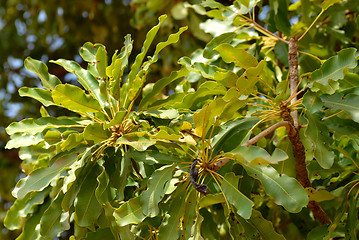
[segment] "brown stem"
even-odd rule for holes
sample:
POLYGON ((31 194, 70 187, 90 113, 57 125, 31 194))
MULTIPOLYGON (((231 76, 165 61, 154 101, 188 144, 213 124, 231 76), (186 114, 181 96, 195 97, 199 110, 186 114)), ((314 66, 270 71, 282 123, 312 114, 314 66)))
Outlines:
POLYGON ((286 126, 288 130, 288 128, 290 123, 286 121, 281 121, 283 122, 279 122, 269 127, 251 139, 249 140, 244 144, 242 145, 247 147, 251 145, 252 145, 262 138, 264 137, 275 130, 276 129, 282 126, 286 126))
MULTIPOLYGON (((290 84, 291 96, 295 95, 297 90, 297 86, 299 81, 298 78, 298 43, 296 38, 295 37, 291 37, 289 43, 288 62, 289 60, 289 76, 290 84)), ((295 111, 292 111, 292 116, 294 123, 294 125, 297 129, 298 125, 298 115, 297 110, 293 110, 295 111)), ((291 104, 292 104, 297 100, 296 96, 291 99, 291 104)))
MULTIPOLYGON (((305 158, 305 149, 303 144, 300 138, 299 131, 299 127, 297 128, 294 127, 294 122, 289 110, 286 105, 281 105, 281 117, 286 121, 290 123, 289 128, 287 128, 287 133, 292 146, 293 152, 294 157, 296 162, 295 167, 298 181, 305 189, 312 186, 308 176, 308 172, 306 167, 305 158)), ((312 212, 316 220, 321 224, 326 224, 331 223, 331 220, 327 214, 323 210, 320 206, 318 202, 310 201, 308 204, 308 206, 312 212)))

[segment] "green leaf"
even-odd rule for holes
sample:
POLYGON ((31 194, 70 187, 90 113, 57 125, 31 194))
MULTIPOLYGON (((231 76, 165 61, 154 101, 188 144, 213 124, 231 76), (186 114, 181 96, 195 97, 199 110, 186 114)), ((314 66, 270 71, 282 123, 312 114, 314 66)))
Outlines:
POLYGON ((186 192, 182 185, 182 187, 177 191, 179 191, 178 195, 173 199, 169 207, 168 215, 169 214, 168 220, 161 225, 158 235, 158 239, 161 240, 172 240, 170 239, 177 240, 178 238, 178 226, 180 222, 180 219, 183 217, 185 209, 185 196, 186 192))
POLYGON ((83 86, 85 90, 89 92, 98 102, 103 107, 107 105, 101 94, 99 86, 99 82, 92 76, 90 72, 82 68, 79 64, 74 61, 61 59, 59 59, 55 61, 50 61, 57 64, 65 68, 66 71, 73 73, 78 77, 78 82, 83 86))
POLYGON ((257 59, 252 55, 246 52, 245 50, 236 48, 231 45, 227 43, 223 43, 214 48, 214 50, 218 51, 222 58, 226 63, 232 63, 232 62, 237 66, 247 69, 251 67, 256 67, 258 63, 257 59))
POLYGON ((311 114, 310 112, 306 112, 306 116, 308 120, 308 126, 305 132, 306 136, 310 138, 313 145, 314 155, 320 166, 325 169, 329 169, 333 165, 334 161, 334 152, 329 149, 329 147, 333 140, 331 138, 327 126, 322 122, 317 114, 311 114))
POLYGON ((161 90, 174 81, 183 77, 186 77, 189 73, 189 72, 186 68, 182 68, 179 70, 174 72, 173 71, 169 77, 167 77, 163 78, 157 81, 154 85, 151 92, 142 99, 139 105, 139 110, 143 110, 144 109, 149 105, 150 105, 152 101, 151 100, 156 94, 160 93, 161 90))
POLYGON ((96 56, 96 69, 98 73, 99 73, 101 78, 104 79, 106 78, 106 69, 108 65, 107 54, 107 52, 104 46, 100 46, 97 51, 96 56))
POLYGON ((133 42, 131 39, 131 35, 127 34, 125 38, 124 46, 123 46, 119 55, 118 57, 117 55, 117 51, 113 56, 111 65, 106 68, 106 73, 108 77, 110 77, 111 82, 110 83, 111 89, 110 87, 110 92, 113 97, 117 100, 119 100, 120 96, 120 89, 122 82, 122 78, 123 72, 125 68, 128 64, 128 60, 132 50, 133 44, 132 46, 133 42))
POLYGON ((41 83, 44 88, 53 90, 56 86, 56 85, 61 84, 61 81, 55 76, 48 73, 48 69, 46 65, 40 61, 33 59, 29 57, 25 59, 24 65, 26 69, 38 75, 41 80, 41 83))
POLYGON ((330 58, 323 63, 321 67, 312 73, 311 76, 312 81, 309 85, 312 91, 316 92, 320 90, 324 93, 333 94, 339 87, 339 83, 336 81, 344 78, 344 74, 347 69, 351 69, 357 67, 356 54, 357 50, 354 48, 348 48, 340 51, 337 55, 330 58))
POLYGON ((34 134, 39 133, 46 129, 47 128, 60 128, 64 127, 73 128, 75 129, 79 127, 83 127, 91 122, 88 120, 83 120, 79 118, 71 117, 57 117, 59 118, 51 117, 41 117, 43 118, 33 119, 31 118, 25 119, 19 122, 15 122, 10 124, 6 129, 6 132, 10 135, 12 135, 19 132, 25 132, 29 134, 34 134))
POLYGON ((137 150, 140 151, 144 151, 149 147, 155 144, 156 144, 156 140, 151 138, 148 134, 147 136, 147 132, 135 132, 127 134, 126 134, 117 139, 116 143, 119 144, 123 144, 131 146, 137 150))
POLYGON ((149 48, 150 48, 151 44, 156 36, 159 29, 163 22, 167 17, 167 15, 161 15, 158 19, 159 23, 150 30, 147 34, 141 50, 141 53, 137 55, 134 63, 132 64, 131 69, 126 82, 121 90, 121 99, 122 107, 127 108, 136 95, 140 87, 143 84, 144 80, 143 78, 147 75, 147 71, 140 71, 140 68, 149 48))
POLYGON ((17 184, 12 192, 13 196, 20 199, 24 197, 27 193, 35 191, 41 191, 50 184, 51 180, 58 178, 61 173, 65 171, 76 161, 77 157, 76 151, 72 151, 70 152, 60 153, 56 155, 56 160, 51 166, 43 168, 38 169, 32 172, 26 177, 21 179, 17 184))
POLYGON ((96 221, 101 213, 101 205, 97 200, 95 194, 98 183, 97 178, 99 174, 99 165, 95 164, 91 169, 88 169, 89 172, 85 178, 77 195, 74 206, 75 206, 75 210, 74 219, 77 224, 82 227, 87 227, 93 225, 96 221))
POLYGON ((217 204, 221 203, 225 203, 225 199, 223 194, 222 193, 218 193, 216 194, 209 194, 203 197, 199 200, 198 206, 200 209, 203 208, 217 204))
POLYGON ((35 99, 42 103, 45 106, 55 105, 54 101, 53 103, 52 95, 51 91, 43 89, 37 88, 33 88, 23 87, 19 89, 19 95, 22 97, 30 97, 35 99))
POLYGON ((336 3, 341 2, 341 0, 325 0, 321 3, 321 7, 323 10, 327 10, 328 8, 336 3))
POLYGON ((216 49, 214 48, 216 47, 223 43, 231 43, 231 42, 234 38, 236 35, 236 33, 232 32, 226 32, 228 33, 224 33, 214 38, 208 43, 204 49, 203 53, 203 57, 208 58, 206 59, 211 59, 215 56, 213 55, 218 54, 212 50, 216 49))
POLYGON ((178 110, 174 109, 169 109, 167 110, 150 110, 142 112, 143 115, 153 117, 164 119, 172 119, 176 118, 180 116, 178 110))
POLYGON ((143 212, 146 216, 153 217, 158 216, 159 212, 158 204, 164 196, 165 190, 165 185, 172 177, 172 173, 177 165, 168 165, 160 168, 155 171, 150 178, 147 190, 142 193, 141 197, 141 201, 143 205, 143 212))
POLYGON ((285 240, 284 236, 280 234, 277 233, 274 228, 272 222, 271 222, 267 220, 262 216, 261 212, 255 210, 254 209, 251 217, 248 221, 257 229, 260 234, 262 238, 260 239, 269 240, 275 240, 273 239, 280 240, 285 240))
POLYGON ((84 137, 86 141, 92 141, 96 144, 106 140, 111 136, 111 132, 107 129, 104 129, 104 125, 100 123, 95 122, 93 123, 92 123, 87 126, 86 127, 84 131, 84 137))
POLYGON ((263 60, 255 67, 251 67, 247 69, 245 73, 241 75, 241 76, 236 82, 236 87, 239 95, 245 95, 247 96, 251 94, 255 89, 255 85, 261 78, 260 76, 262 72, 265 63, 263 60))
POLYGON ((178 63, 186 68, 191 71, 194 72, 201 74, 204 78, 211 79, 215 79, 215 74, 219 72, 224 72, 224 73, 228 72, 228 71, 222 68, 217 67, 217 66, 204 63, 200 62, 194 62, 192 65, 192 61, 190 58, 186 57, 182 57, 182 58, 178 60, 178 63))
POLYGON ((44 204, 42 204, 39 208, 25 223, 23 227, 22 233, 18 236, 17 240, 36 240, 41 239, 41 238, 38 225, 39 225, 41 218, 46 210, 47 210, 51 202, 49 197, 47 199, 44 204))
POLYGON ((296 179, 289 177, 284 174, 279 174, 273 167, 269 166, 255 165, 257 166, 247 166, 243 165, 244 168, 249 175, 254 178, 259 180, 262 184, 266 192, 269 196, 273 197, 276 204, 281 205, 288 211, 293 213, 298 212, 304 207, 308 204, 308 196, 303 188, 296 179))
POLYGON ((359 122, 359 95, 353 94, 351 93, 344 96, 339 93, 337 93, 333 95, 324 95, 320 96, 321 101, 324 103, 324 106, 328 107, 330 111, 334 112, 339 110, 347 112, 355 122, 359 122))
POLYGON ((228 152, 232 150, 241 145, 249 139, 251 133, 251 129, 259 122, 259 118, 246 118, 228 122, 221 125, 219 131, 213 138, 212 144, 213 150, 213 154, 217 154, 221 151, 228 152))
POLYGON ((84 61, 94 64, 96 63, 96 54, 99 48, 104 46, 101 44, 93 44, 90 42, 86 42, 80 49, 79 53, 81 57, 82 57, 84 61))
POLYGON ((85 94, 83 90, 73 85, 65 84, 61 84, 56 86, 55 90, 52 93, 52 97, 55 103, 58 105, 73 111, 78 112, 84 113, 89 112, 101 112, 101 107, 97 100, 90 95, 85 94))
POLYGON ((161 153, 157 151, 148 149, 145 151, 138 151, 131 149, 129 151, 132 158, 138 162, 142 162, 149 165, 158 164, 171 164, 176 162, 179 163, 183 162, 183 159, 182 159, 177 156, 166 154, 161 153))
POLYGON ((67 212, 63 212, 61 205, 64 195, 60 193, 51 203, 50 205, 44 213, 41 219, 40 224, 40 232, 41 236, 51 239, 53 239, 57 234, 69 229, 70 229, 69 217, 69 213, 67 212))
POLYGON ((44 140, 44 138, 43 134, 39 133, 34 134, 22 133, 16 133, 12 135, 11 135, 10 139, 6 144, 5 148, 8 149, 23 147, 34 145, 38 144, 39 143, 44 140))
POLYGON ((181 240, 185 240, 190 239, 191 235, 195 234, 194 233, 192 229, 194 225, 193 223, 196 221, 197 215, 197 202, 198 204, 197 197, 197 192, 195 189, 191 189, 184 200, 185 204, 183 212, 184 212, 183 217, 182 226, 182 230, 180 238, 181 240))
POLYGON ((331 200, 335 198, 335 196, 329 192, 325 190, 315 190, 315 189, 311 187, 312 188, 307 188, 305 189, 309 198, 309 201, 314 201, 319 202, 331 200))
POLYGON ((17 199, 11 207, 7 212, 4 221, 4 226, 10 230, 20 229, 21 227, 21 220, 30 214, 31 214, 36 211, 36 207, 44 203, 45 198, 48 194, 50 190, 51 189, 47 188, 40 192, 34 192, 27 194, 24 198, 20 199, 17 199))
POLYGON ((101 166, 102 173, 101 171, 100 175, 97 178, 98 185, 95 191, 95 194, 97 199, 100 204, 106 204, 106 203, 111 201, 115 198, 116 194, 115 189, 111 187, 110 179, 106 171, 105 167, 101 166))
POLYGON ((255 146, 251 146, 247 147, 243 146, 239 146, 227 154, 226 153, 226 157, 229 153, 233 153, 232 157, 242 164, 253 165, 257 165, 276 164, 287 159, 288 159, 288 155, 282 150, 276 147, 271 156, 265 149, 255 146))
POLYGON ((250 217, 252 213, 252 208, 255 204, 238 190, 239 176, 237 176, 232 172, 230 173, 226 173, 226 174, 223 179, 222 186, 222 190, 228 201, 231 204, 237 209, 237 213, 241 216, 246 219, 250 218, 250 217))
POLYGON ((142 207, 141 198, 139 195, 138 197, 132 198, 128 201, 123 204, 118 208, 114 211, 113 215, 116 219, 116 223, 120 226, 125 226, 131 224, 138 224, 142 222, 145 218, 145 216, 142 211, 142 207))

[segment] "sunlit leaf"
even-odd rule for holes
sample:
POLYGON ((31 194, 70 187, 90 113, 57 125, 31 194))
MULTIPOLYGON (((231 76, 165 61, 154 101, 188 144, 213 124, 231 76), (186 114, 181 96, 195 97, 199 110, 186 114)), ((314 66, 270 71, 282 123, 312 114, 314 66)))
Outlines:
POLYGON ((43 168, 38 169, 34 171, 26 177, 21 179, 17 184, 15 188, 12 193, 15 197, 20 199, 24 197, 28 193, 34 191, 41 191, 50 184, 53 179, 58 177, 62 172, 69 168, 72 164, 77 158, 76 152, 72 151, 58 154, 57 159, 51 166, 43 168))
POLYGON ((40 61, 33 59, 29 57, 25 59, 24 65, 26 69, 38 75, 41 80, 42 86, 48 89, 54 90, 53 89, 57 86, 55 85, 61 84, 61 81, 55 76, 48 73, 48 69, 46 65, 40 61))
POLYGON ((84 137, 86 141, 92 141, 95 143, 99 143, 106 140, 111 136, 111 132, 107 129, 104 129, 104 128, 103 124, 95 122, 93 123, 92 123, 87 126, 86 127, 84 131, 84 137))
POLYGON ((132 133, 126 134, 117 139, 117 144, 123 144, 131 146, 137 150, 140 151, 144 151, 149 147, 155 144, 156 142, 156 140, 151 138, 146 132, 136 132, 132 133))
POLYGON ((35 134, 41 132, 47 128, 54 128, 69 127, 69 128, 73 127, 74 129, 83 127, 91 122, 87 120, 83 120, 79 118, 71 117, 57 117, 59 118, 51 117, 44 117, 42 118, 33 119, 31 118, 25 119, 19 122, 15 122, 9 125, 6 129, 6 130, 9 135, 13 135, 14 133, 21 132, 25 132, 31 134, 35 134))
POLYGON ((57 85, 55 89, 52 93, 52 97, 55 103, 58 105, 73 111, 84 113, 89 112, 98 112, 102 110, 98 102, 90 95, 85 94, 83 90, 78 87, 72 85, 66 84, 60 84, 62 85, 57 85))
POLYGON ((247 69, 251 67, 256 67, 258 63, 257 59, 252 55, 246 52, 245 50, 236 48, 231 45, 227 43, 223 43, 214 48, 221 56, 223 60, 227 63, 232 63, 232 62, 237 66, 247 69))
POLYGON ((304 207, 308 204, 308 197, 305 190, 299 183, 296 179, 289 177, 284 174, 279 174, 273 167, 269 166, 263 166, 259 165, 253 166, 247 166, 243 165, 244 168, 249 175, 254 178, 259 180, 262 184, 266 192, 269 196, 273 197, 276 204, 281 205, 289 212, 298 212, 304 207))
POLYGON ((144 220, 145 216, 142 211, 142 207, 141 198, 140 196, 138 197, 132 198, 128 201, 123 204, 118 208, 115 211, 113 215, 115 217, 116 221, 119 226, 125 226, 131 224, 138 224, 142 222, 144 220))
POLYGON ((309 199, 309 201, 314 201, 319 202, 331 200, 335 198, 335 196, 329 192, 325 190, 316 190, 313 188, 307 188, 305 189, 308 195, 309 199))
POLYGON ((271 156, 267 151, 262 148, 255 146, 243 147, 245 146, 239 146, 227 154, 232 153, 233 158, 240 162, 240 163, 244 163, 248 165, 259 165, 276 164, 287 159, 288 157, 286 153, 283 150, 276 148, 273 152, 271 156))
POLYGON ((341 0, 324 0, 321 4, 322 9, 324 10, 328 9, 328 8, 336 3, 341 2, 341 0))
POLYGON ((226 32, 228 33, 224 33, 214 38, 208 43, 204 49, 203 53, 203 57, 210 59, 217 53, 213 51, 215 47, 223 43, 229 43, 233 40, 236 35, 234 32, 226 32))
POLYGON ((103 98, 101 92, 100 94, 99 82, 92 76, 90 72, 82 68, 79 64, 74 61, 61 59, 59 59, 55 61, 50 61, 57 64, 63 67, 69 72, 74 73, 77 77, 79 82, 85 89, 87 91, 96 99, 101 106, 105 106, 106 104, 105 100, 103 98))
POLYGON ((42 103, 45 106, 55 105, 55 103, 53 101, 51 91, 43 89, 37 88, 33 88, 23 87, 19 89, 19 95, 22 97, 30 97, 35 99, 42 103))

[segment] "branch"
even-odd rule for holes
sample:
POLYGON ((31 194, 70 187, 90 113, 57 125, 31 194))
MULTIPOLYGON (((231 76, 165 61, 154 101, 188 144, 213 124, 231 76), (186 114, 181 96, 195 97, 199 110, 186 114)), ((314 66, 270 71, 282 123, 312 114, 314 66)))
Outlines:
POLYGON ((251 145, 252 145, 262 138, 264 137, 278 128, 284 126, 286 126, 288 130, 290 123, 287 121, 283 121, 275 124, 266 129, 251 139, 249 140, 244 144, 242 145, 247 147, 251 145))
POLYGON ((266 29, 260 25, 256 22, 252 20, 248 19, 247 21, 248 21, 257 27, 263 34, 264 31, 264 33, 273 37, 287 44, 289 44, 289 41, 286 40, 271 32, 266 29))
MULTIPOLYGON (((275 124, 266 129, 251 139, 249 140, 244 144, 242 146, 248 147, 248 146, 252 145, 262 138, 264 137, 278 128, 286 125, 288 132, 290 127, 290 122, 286 121, 282 121, 275 124)), ((219 169, 231 160, 233 159, 229 158, 224 158, 220 160, 219 160, 213 164, 213 170, 216 171, 219 169)))
MULTIPOLYGON (((298 80, 298 43, 296 38, 292 37, 289 42, 289 50, 288 54, 289 68, 289 76, 290 84, 291 96, 295 96, 291 99, 291 104, 293 104, 297 99, 296 92, 297 94, 298 80)), ((298 114, 297 110, 293 110, 291 115, 293 119, 295 128, 299 127, 298 126, 298 114)))

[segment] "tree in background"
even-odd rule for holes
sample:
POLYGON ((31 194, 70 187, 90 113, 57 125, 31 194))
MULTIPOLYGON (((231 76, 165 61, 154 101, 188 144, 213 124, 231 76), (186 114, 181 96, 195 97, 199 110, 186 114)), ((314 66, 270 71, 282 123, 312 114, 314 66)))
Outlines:
POLYGON ((287 1, 235 1, 227 6, 211 0, 198 3, 178 2, 164 4, 159 1, 133 1, 134 15, 132 24, 139 26, 144 23, 144 15, 153 26, 145 36, 141 51, 135 52, 139 37, 132 43, 130 35, 126 35, 123 47, 109 59, 104 45, 87 43, 80 49, 78 63, 62 59, 53 62, 76 75, 78 83, 59 79, 48 73, 45 64, 31 58, 26 58, 25 67, 39 76, 44 89, 24 87, 19 90, 20 95, 34 98, 47 108, 40 108, 41 117, 11 124, 6 130, 11 137, 6 148, 21 148, 22 167, 27 176, 19 181, 13 192, 17 200, 7 214, 5 222, 8 229, 23 229, 19 239, 40 235, 51 238, 60 233, 81 238, 120 238, 207 239, 270 239, 328 239, 334 237, 356 239, 358 230, 358 189, 356 89, 358 83, 356 34, 358 2, 352 1, 301 1, 294 3, 287 1), (165 21, 165 15, 153 22, 163 11, 172 16, 165 21), (71 111, 59 113, 54 106, 62 107, 71 111), (188 22, 189 30, 176 26, 188 22), (177 59, 176 53, 189 56, 177 59))

